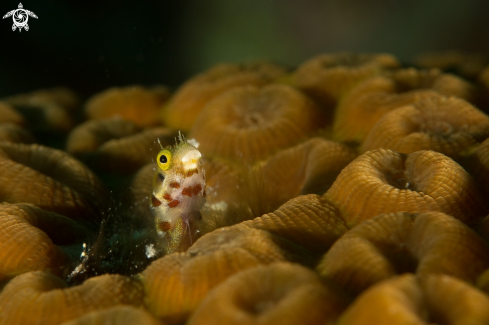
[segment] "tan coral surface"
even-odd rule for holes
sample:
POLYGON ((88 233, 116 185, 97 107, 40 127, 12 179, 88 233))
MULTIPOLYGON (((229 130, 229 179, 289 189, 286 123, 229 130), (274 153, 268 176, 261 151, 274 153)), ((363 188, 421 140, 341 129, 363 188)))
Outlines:
POLYGON ((444 68, 451 66, 472 81, 435 69, 419 70, 389 54, 330 53, 314 57, 291 70, 265 61, 219 64, 183 83, 172 96, 164 86, 113 88, 94 95, 84 104, 73 91, 65 88, 46 89, 2 98, 0 105, 0 325, 27 324, 74 325, 91 324, 289 324, 489 324, 489 233, 488 138, 489 68, 482 69, 483 61, 474 56, 438 57, 419 65, 444 68), (200 150, 205 171, 206 203, 192 221, 191 246, 184 252, 164 255, 149 207, 157 154, 162 147, 173 145, 179 132, 200 150), (464 70, 462 58, 478 63, 477 72, 464 70))

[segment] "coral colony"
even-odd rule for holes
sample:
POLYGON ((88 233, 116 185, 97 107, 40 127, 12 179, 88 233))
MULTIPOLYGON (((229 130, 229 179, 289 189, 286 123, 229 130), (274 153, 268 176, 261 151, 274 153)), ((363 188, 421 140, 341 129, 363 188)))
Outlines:
POLYGON ((291 69, 267 62, 221 63, 191 78, 173 93, 163 86, 111 88, 94 95, 82 104, 72 90, 54 87, 0 99, 0 280, 0 324, 82 324, 91 323, 144 324, 378 324, 417 323, 489 324, 489 118, 489 61, 462 53, 426 53, 404 66, 391 54, 334 53, 317 56, 291 69))

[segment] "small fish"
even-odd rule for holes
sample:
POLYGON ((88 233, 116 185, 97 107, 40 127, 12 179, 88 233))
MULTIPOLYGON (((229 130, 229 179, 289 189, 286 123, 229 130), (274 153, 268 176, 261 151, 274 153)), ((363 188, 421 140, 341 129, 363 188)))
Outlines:
POLYGON ((205 176, 201 158, 201 153, 180 134, 175 147, 171 148, 162 148, 156 157, 156 169, 153 180, 153 187, 151 199, 149 205, 155 220, 156 231, 159 236, 163 238, 163 245, 166 254, 186 250, 192 243, 192 236, 194 232, 194 221, 201 219, 200 211, 205 203, 205 176))

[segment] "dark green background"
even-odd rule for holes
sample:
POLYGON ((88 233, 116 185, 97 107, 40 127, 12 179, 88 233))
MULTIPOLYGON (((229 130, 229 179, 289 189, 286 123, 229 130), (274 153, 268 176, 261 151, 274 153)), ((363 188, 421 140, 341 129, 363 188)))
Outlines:
MULTIPOLYGON (((190 76, 218 62, 257 59, 268 59, 293 67, 315 54, 330 51, 389 52, 407 62, 415 55, 428 50, 458 49, 463 51, 489 53, 489 0, 366 0, 227 0, 113 1, 90 2, 29 0, 23 2, 24 8, 33 11, 40 19, 29 18, 30 31, 11 32, 12 18, 2 19, 0 25, 0 97, 36 89, 61 85, 70 87, 85 97, 111 86, 134 84, 164 84, 175 87, 190 76)), ((18 1, 2 0, 0 4, 1 16, 18 6, 18 1)))

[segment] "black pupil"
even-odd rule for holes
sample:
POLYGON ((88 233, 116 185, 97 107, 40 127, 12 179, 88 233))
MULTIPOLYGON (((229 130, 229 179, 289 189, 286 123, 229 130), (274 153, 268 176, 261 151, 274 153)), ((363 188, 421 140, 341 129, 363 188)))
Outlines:
POLYGON ((166 155, 161 155, 160 158, 160 163, 165 164, 163 163, 167 163, 168 160, 167 159, 166 155))

